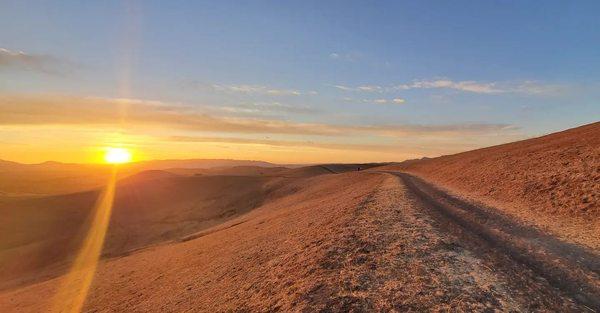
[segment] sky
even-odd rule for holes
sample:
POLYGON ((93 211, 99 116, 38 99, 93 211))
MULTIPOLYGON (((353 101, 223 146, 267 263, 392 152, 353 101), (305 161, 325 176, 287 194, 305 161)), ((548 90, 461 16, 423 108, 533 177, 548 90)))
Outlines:
POLYGON ((1 1, 0 6, 0 159, 29 163, 56 161, 82 163, 99 161, 106 147, 124 147, 134 152, 134 159, 215 158, 248 159, 287 163, 400 161, 406 159, 444 155, 537 136, 600 120, 600 1, 151 1, 1 1))

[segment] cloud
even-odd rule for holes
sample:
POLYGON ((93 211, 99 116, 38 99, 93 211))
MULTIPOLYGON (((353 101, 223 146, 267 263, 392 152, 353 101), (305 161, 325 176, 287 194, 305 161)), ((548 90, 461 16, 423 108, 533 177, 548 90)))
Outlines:
POLYGON ((345 91, 366 92, 378 92, 380 93, 385 91, 385 88, 380 86, 374 85, 363 85, 356 87, 351 87, 343 85, 334 85, 332 86, 336 88, 345 91))
POLYGON ((416 124, 394 125, 383 125, 357 126, 351 127, 355 131, 365 133, 376 134, 382 136, 396 137, 417 136, 427 137, 428 136, 450 136, 473 135, 495 134, 503 132, 509 132, 518 130, 518 127, 509 124, 495 123, 463 123, 461 124, 437 125, 420 125, 416 124))
POLYGON ((215 106, 211 107, 218 111, 255 115, 267 115, 275 113, 285 113, 308 114, 320 112, 320 111, 312 107, 305 105, 292 105, 274 101, 272 102, 260 102, 244 103, 232 106, 215 106))
MULTIPOLYGON (((255 94, 275 96, 298 96, 304 94, 298 90, 288 89, 278 89, 265 86, 261 85, 244 85, 246 84, 238 85, 225 85, 213 84, 212 88, 217 91, 226 92, 236 93, 255 94)), ((309 92, 306 94, 315 94, 309 92)))
POLYGON ((333 52, 328 55, 330 59, 334 60, 349 61, 354 61, 358 60, 361 56, 361 55, 362 54, 353 52, 347 53, 333 52))
POLYGON ((401 148, 396 145, 389 145, 382 144, 378 145, 370 144, 344 144, 329 142, 299 141, 262 139, 244 138, 220 137, 187 136, 186 136, 172 136, 165 139, 169 141, 182 142, 217 143, 228 143, 254 145, 263 145, 285 147, 306 147, 333 150, 348 150, 371 151, 377 150, 380 151, 399 151, 401 148))
POLYGON ((363 85, 365 86, 360 86, 355 89, 359 91, 372 92, 382 92, 383 90, 384 89, 380 86, 372 85, 363 85))
POLYGON ((206 143, 247 145, 254 146, 287 147, 304 149, 308 148, 330 150, 352 151, 388 153, 397 156, 410 154, 413 158, 425 155, 435 156, 451 152, 456 152, 468 150, 479 147, 478 143, 468 142, 461 142, 445 141, 443 145, 438 141, 421 141, 418 145, 408 142, 394 142, 385 144, 355 143, 324 142, 306 141, 280 140, 253 138, 223 137, 187 136, 172 136, 161 139, 169 142, 184 143, 206 143))
POLYGON ((338 89, 346 91, 350 91, 354 89, 353 88, 342 85, 334 85, 332 86, 338 89))
POLYGON ((539 82, 533 81, 524 81, 513 86, 510 90, 515 93, 519 93, 532 95, 551 96, 556 96, 564 94, 569 91, 569 87, 565 85, 555 84, 543 84, 539 82))
MULTIPOLYGON (((366 103, 383 104, 401 104, 405 103, 405 99, 399 98, 385 99, 387 98, 380 98, 376 99, 367 99, 357 100, 360 102, 366 103)), ((343 100, 352 102, 358 101, 349 97, 344 97, 343 100)))
POLYGON ((373 85, 365 85, 354 87, 339 85, 333 85, 338 89, 345 91, 362 92, 367 92, 390 93, 401 91, 417 89, 446 89, 479 94, 517 94, 539 96, 554 96, 563 94, 569 90, 568 86, 557 84, 546 84, 534 81, 506 82, 480 82, 471 80, 465 81, 455 81, 448 79, 434 79, 432 80, 416 80, 410 83, 401 84, 388 87, 373 85))
POLYGON ((496 88, 496 83, 482 83, 474 81, 459 81, 457 82, 445 79, 438 80, 423 80, 415 81, 409 84, 403 84, 395 86, 395 89, 403 90, 416 89, 430 89, 434 88, 445 89, 451 89, 469 92, 478 93, 483 93, 487 94, 503 92, 502 90, 496 88))
POLYGON ((136 99, 122 99, 49 95, 6 95, 0 95, 0 126, 70 125, 84 127, 105 127, 131 129, 163 129, 184 131, 263 134, 285 134, 331 136, 346 136, 359 135, 393 137, 403 137, 452 136, 497 134, 517 130, 514 126, 506 124, 473 123, 444 125, 416 125, 410 124, 388 125, 345 125, 295 122, 275 119, 230 117, 210 115, 200 111, 195 107, 178 104, 169 104, 158 101, 151 101, 136 99))
POLYGON ((534 81, 508 82, 488 82, 466 81, 454 81, 446 79, 439 79, 437 80, 418 80, 408 84, 403 84, 392 87, 391 90, 427 89, 449 89, 480 94, 518 94, 540 96, 555 96, 566 93, 569 89, 566 85, 554 84, 546 84, 534 81))
POLYGON ((135 99, 123 99, 50 95, 0 95, 0 125, 64 125, 136 128, 165 128, 182 130, 226 132, 255 133, 308 134, 322 135, 339 133, 337 129, 323 125, 295 123, 272 119, 242 118, 210 115, 190 106, 135 99))
POLYGON ((4 68, 21 69, 41 72, 49 74, 53 74, 60 73, 62 68, 67 64, 54 57, 46 55, 28 54, 21 51, 12 51, 4 48, 0 48, 0 69, 4 68))

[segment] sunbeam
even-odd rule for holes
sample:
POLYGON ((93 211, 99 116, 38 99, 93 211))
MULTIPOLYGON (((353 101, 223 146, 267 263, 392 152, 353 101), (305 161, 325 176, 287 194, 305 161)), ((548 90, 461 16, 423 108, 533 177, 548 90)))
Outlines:
POLYGON ((114 166, 105 189, 100 195, 96 203, 94 211, 94 216, 87 235, 71 269, 68 274, 64 276, 54 300, 52 312, 79 313, 84 304, 94 276, 102 249, 110 219, 114 199, 116 178, 117 170, 117 166, 114 166))

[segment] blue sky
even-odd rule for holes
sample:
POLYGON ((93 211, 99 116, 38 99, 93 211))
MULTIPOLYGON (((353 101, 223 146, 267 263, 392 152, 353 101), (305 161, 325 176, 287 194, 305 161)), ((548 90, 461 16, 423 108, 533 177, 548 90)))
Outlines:
MULTIPOLYGON (((89 147, 106 144, 96 133, 119 133, 149 157, 165 157, 163 148, 149 147, 148 138, 158 138, 191 152, 177 154, 185 158, 211 149, 214 153, 200 156, 254 157, 279 161, 383 161, 450 153, 547 133, 600 120, 600 3, 596 1, 268 1, 78 2, 4 1, 0 7, 0 92, 4 95, 0 107, 15 116, 0 121, 0 143, 9 148, 0 158, 39 161, 28 156, 41 132, 79 129, 96 135, 73 141, 95 140, 89 147), (96 123, 83 108, 90 98, 104 100, 110 108, 116 99, 131 99, 120 114, 127 123, 96 123), (172 111, 181 116, 195 115, 235 124, 231 127, 196 127, 204 119, 195 119, 182 127, 171 127, 172 111), (57 106, 60 98, 76 108, 63 105, 45 116, 33 105, 57 106), (148 118, 141 113, 160 105, 159 117, 148 118), (264 123, 260 130, 249 124, 264 123), (305 157, 295 157, 300 150, 305 157), (73 119, 86 120, 88 125, 73 119), (22 112, 14 113, 16 105, 22 112)), ((58 141, 44 149, 68 144, 58 141)))

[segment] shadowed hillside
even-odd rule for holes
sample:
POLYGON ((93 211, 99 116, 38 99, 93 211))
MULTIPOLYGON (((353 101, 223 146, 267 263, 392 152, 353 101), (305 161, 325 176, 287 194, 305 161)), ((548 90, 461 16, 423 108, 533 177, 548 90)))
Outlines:
MULTIPOLYGON (((175 240, 222 223, 234 217, 239 216, 265 203, 297 191, 296 183, 310 177, 336 173, 326 166, 313 166, 291 169, 276 167, 237 166, 232 168, 152 170, 144 171, 122 179, 117 183, 113 211, 103 251, 103 256, 118 256, 154 244, 171 240, 175 240)), ((0 229, 2 234, 9 234, 0 238, 0 289, 60 273, 73 258, 89 225, 91 213, 102 189, 98 188, 89 191, 47 196, 22 196, 0 197, 0 229)), ((353 170, 360 165, 334 165, 335 170, 353 170)))
MULTIPOLYGON (((146 171, 121 180, 118 184, 113 212, 104 250, 104 255, 119 255, 131 250, 192 233, 217 224, 248 211, 262 203, 269 193, 278 186, 281 180, 255 176, 182 176, 162 171, 146 171)), ((88 219, 100 192, 97 190, 63 195, 36 197, 11 197, 0 200, 0 227, 4 235, 0 237, 0 275, 3 284, 10 284, 10 280, 17 278, 27 280, 28 276, 50 266, 60 267, 63 262, 70 259, 78 248, 89 223, 88 219)))
MULTIPOLYGON (((324 268, 331 258, 329 249, 343 243, 337 239, 339 233, 346 234, 350 229, 343 230, 343 225, 352 221, 354 214, 383 179, 380 175, 347 173, 342 175, 326 175, 290 180, 273 191, 269 199, 258 208, 229 222, 213 227, 209 232, 197 234, 178 242, 152 247, 132 254, 105 260, 101 263, 95 285, 103 290, 88 299, 96 299, 87 305, 109 307, 118 311, 151 311, 159 309, 158 303, 169 303, 173 300, 180 303, 169 308, 175 311, 225 311, 249 304, 248 309, 260 310, 281 301, 289 308, 294 297, 288 297, 289 287, 294 286, 294 293, 310 295, 319 293, 314 290, 322 278, 333 279, 338 275, 324 268), (131 296, 120 293, 130 288, 114 288, 110 291, 103 288, 124 283, 145 294, 150 291, 156 303, 144 296, 133 302, 126 300, 131 296), (170 298, 173 290, 185 297, 194 294, 195 300, 178 301, 170 298), (115 264, 121 269, 107 268, 104 264, 115 264), (228 296, 238 300, 223 301, 228 296), (192 286, 191 280, 198 280, 192 286)), ((216 176, 201 176, 142 182, 148 186, 140 186, 137 181, 130 186, 119 184, 120 193, 113 220, 124 221, 124 211, 122 206, 134 197, 144 195, 152 197, 142 203, 149 205, 161 195, 152 195, 159 188, 166 188, 165 194, 182 187, 200 191, 204 188, 217 188, 232 197, 243 190, 236 189, 252 182, 266 182, 264 177, 247 177, 241 182, 238 177, 216 176), (219 182, 228 188, 213 187, 219 182), (141 191, 137 196, 133 189, 141 191)), ((29 288, 42 288, 51 293, 58 279, 52 279, 20 289, 8 289, 18 291, 28 289, 27 297, 41 294, 29 288)), ((31 312, 47 307, 50 298, 29 302, 33 307, 22 306, 23 310, 31 312)), ((0 310, 9 308, 13 300, 7 301, 12 291, 0 295, 0 310)), ((180 205, 172 206, 179 214, 168 215, 170 223, 187 211, 180 205)), ((310 303, 324 299, 299 298, 302 303, 310 303)), ((108 250, 115 245, 114 233, 108 243, 108 250)), ((176 192, 185 198, 187 190, 176 192)), ((176 224, 170 224, 169 228, 174 231, 176 224)), ((221 213, 225 211, 211 210, 208 212, 221 213)), ((260 197, 255 189, 253 197, 260 197)), ((152 211, 144 207, 144 212, 152 211)), ((214 201, 218 197, 209 197, 214 201)))
POLYGON ((201 168, 172 168, 166 169, 166 171, 182 175, 208 175, 241 176, 280 176, 290 169, 283 167, 272 167, 250 166, 234 166, 232 167, 201 168))
POLYGON ((314 165, 299 167, 288 168, 284 167, 272 167, 244 166, 222 167, 204 169, 200 168, 190 169, 192 168, 174 168, 168 169, 165 171, 183 175, 214 175, 237 176, 235 175, 252 176, 281 177, 293 178, 306 177, 327 174, 333 174, 340 173, 363 170, 382 165, 380 163, 369 163, 365 164, 332 164, 314 165))

